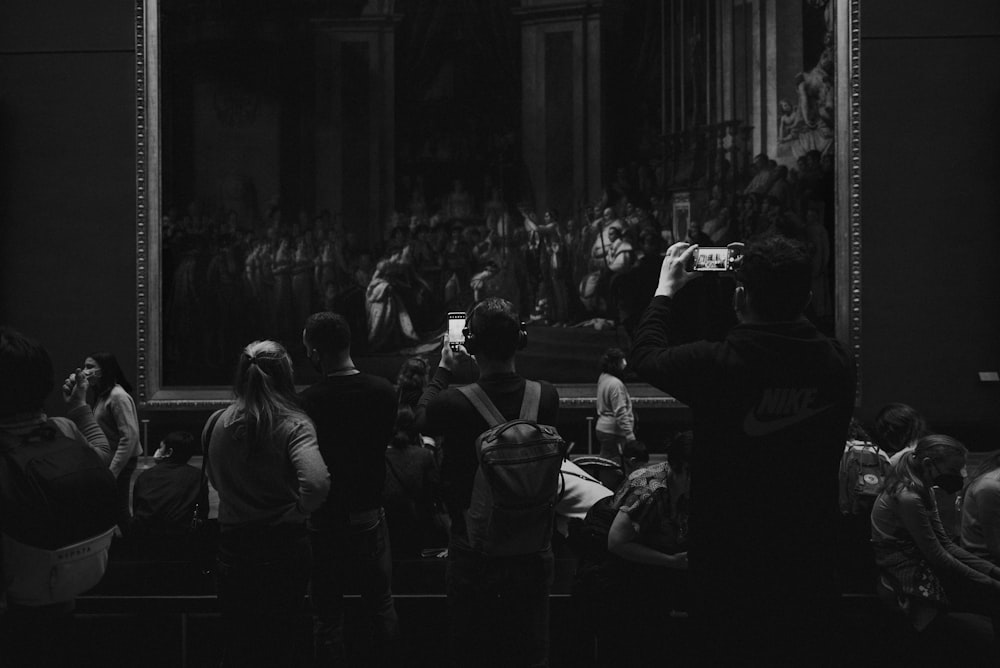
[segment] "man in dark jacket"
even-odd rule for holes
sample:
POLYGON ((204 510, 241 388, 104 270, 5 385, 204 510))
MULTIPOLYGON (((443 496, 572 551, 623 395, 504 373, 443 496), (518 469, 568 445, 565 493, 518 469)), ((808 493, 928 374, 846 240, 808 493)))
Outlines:
POLYGON ((726 660, 763 662, 770 655, 779 666, 792 659, 804 659, 833 622, 825 617, 837 604, 836 531, 838 516, 837 470, 855 397, 856 373, 848 347, 821 334, 803 315, 810 298, 810 261, 808 251, 797 242, 775 236, 749 246, 737 273, 733 305, 739 322, 721 342, 677 343, 679 324, 673 298, 698 273, 688 270, 698 247, 679 242, 670 248, 663 261, 658 288, 637 329, 629 362, 640 377, 692 407, 695 439, 692 467, 689 559, 699 602, 697 613, 708 636, 706 646, 733 652, 726 660))

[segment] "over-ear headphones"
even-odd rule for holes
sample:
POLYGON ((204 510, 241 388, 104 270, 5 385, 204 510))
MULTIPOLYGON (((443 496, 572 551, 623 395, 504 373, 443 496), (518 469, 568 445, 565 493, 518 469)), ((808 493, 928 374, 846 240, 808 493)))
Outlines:
MULTIPOLYGON (((464 338, 464 345, 469 355, 477 355, 477 335, 472 332, 468 326, 463 329, 464 338)), ((519 327, 517 334, 517 340, 515 346, 517 350, 525 349, 528 341, 528 336, 525 322, 521 321, 519 327)))
MULTIPOLYGON (((476 355, 479 350, 479 335, 472 331, 472 324, 483 302, 480 302, 469 314, 467 321, 467 326, 462 330, 465 338, 464 343, 467 352, 471 355, 476 355)), ((527 346, 528 338, 525 321, 519 321, 515 350, 521 350, 527 346)))

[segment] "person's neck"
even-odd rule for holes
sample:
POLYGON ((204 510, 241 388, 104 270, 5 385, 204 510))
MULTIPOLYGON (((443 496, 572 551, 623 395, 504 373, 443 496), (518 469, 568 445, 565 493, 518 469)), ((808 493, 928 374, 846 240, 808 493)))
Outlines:
POLYGON ((804 314, 800 314, 788 320, 776 320, 772 318, 766 318, 761 316, 751 308, 741 310, 736 309, 736 316, 739 324, 746 325, 771 325, 782 322, 797 322, 807 320, 804 314))
POLYGON ((321 360, 321 368, 324 376, 339 375, 350 375, 358 372, 349 352, 346 354, 334 357, 328 357, 321 360))
POLYGON ((493 360, 477 358, 477 363, 481 377, 510 374, 516 373, 515 361, 513 357, 507 360, 493 360))

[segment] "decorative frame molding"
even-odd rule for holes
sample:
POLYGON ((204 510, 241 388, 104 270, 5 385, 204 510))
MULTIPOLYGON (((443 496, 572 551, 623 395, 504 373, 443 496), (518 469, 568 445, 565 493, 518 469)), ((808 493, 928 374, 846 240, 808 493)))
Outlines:
MULTIPOLYGON (((206 410, 226 405, 231 399, 230 389, 217 387, 166 387, 162 386, 161 291, 160 255, 161 251, 160 122, 159 0, 135 0, 136 186, 136 216, 137 398, 144 409, 206 410)), ((858 404, 861 400, 862 346, 862 279, 860 90, 860 0, 830 0, 835 3, 837 31, 837 126, 836 137, 837 201, 837 242, 834 259, 837 282, 835 290, 836 336, 850 346, 858 367, 858 404)), ((632 389, 636 407, 686 411, 687 406, 645 384, 632 389)), ((564 408, 592 408, 596 401, 596 386, 583 384, 559 385, 564 408)))

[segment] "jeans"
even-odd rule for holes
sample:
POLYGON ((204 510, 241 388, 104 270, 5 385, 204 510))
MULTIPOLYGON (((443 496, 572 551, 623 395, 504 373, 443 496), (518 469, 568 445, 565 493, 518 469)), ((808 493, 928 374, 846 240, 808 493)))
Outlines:
POLYGON ((549 597, 554 571, 554 560, 551 552, 520 557, 488 558, 452 546, 449 552, 446 580, 449 616, 449 640, 452 665, 458 668, 470 666, 548 667, 549 639, 549 597))
POLYGON ((237 529, 221 532, 216 568, 216 583, 222 621, 223 643, 223 666, 256 666, 265 667, 297 665, 296 626, 303 608, 307 589, 311 557, 310 545, 304 526, 283 525, 275 527, 237 529))
POLYGON ((347 665, 347 652, 344 640, 345 586, 349 581, 359 585, 365 619, 363 651, 370 656, 369 664, 393 666, 399 633, 399 623, 391 593, 392 559, 384 510, 378 509, 364 519, 334 528, 310 529, 310 537, 314 558, 312 571, 311 594, 315 614, 313 630, 317 665, 347 665))

